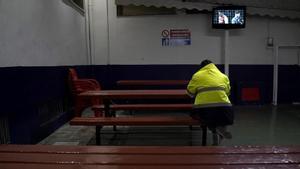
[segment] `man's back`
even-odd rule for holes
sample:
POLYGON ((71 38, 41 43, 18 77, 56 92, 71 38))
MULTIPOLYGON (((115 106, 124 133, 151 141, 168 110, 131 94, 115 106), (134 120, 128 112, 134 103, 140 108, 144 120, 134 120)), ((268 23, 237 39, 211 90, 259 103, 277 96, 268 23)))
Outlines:
POLYGON ((230 92, 230 85, 228 77, 218 70, 218 69, 212 62, 204 67, 194 74, 191 80, 188 85, 187 89, 190 94, 195 96, 195 106, 199 106, 203 107, 210 106, 213 104, 217 106, 230 106, 231 104, 229 99, 228 96, 230 92))

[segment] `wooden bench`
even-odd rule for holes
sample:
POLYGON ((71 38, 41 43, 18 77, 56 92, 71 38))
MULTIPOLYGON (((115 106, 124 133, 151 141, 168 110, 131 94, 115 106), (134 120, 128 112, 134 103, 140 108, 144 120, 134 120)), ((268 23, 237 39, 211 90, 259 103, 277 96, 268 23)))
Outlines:
POLYGON ((204 124, 202 126, 198 120, 195 120, 189 116, 135 116, 131 116, 129 117, 75 117, 70 121, 70 125, 96 126, 96 144, 99 145, 101 144, 101 135, 100 137, 101 132, 100 132, 102 127, 105 126, 159 126, 164 126, 185 125, 190 125, 188 126, 197 125, 201 125, 201 126, 202 130, 202 145, 205 146, 206 144, 207 132, 207 128, 204 124))
MULTIPOLYGON (((109 110, 112 111, 124 110, 137 111, 150 110, 148 111, 163 110, 172 110, 187 111, 191 111, 193 108, 193 104, 188 104, 190 103, 184 104, 178 103, 180 104, 113 104, 109 106, 109 110)), ((105 106, 103 105, 94 105, 93 104, 92 109, 95 113, 96 114, 100 114, 105 111, 105 106)), ((110 114, 111 116, 111 113, 110 114)))
MULTIPOLYGON (((191 111, 193 108, 193 104, 116 104, 114 105, 110 105, 110 111, 115 112, 113 111, 122 110, 147 111, 164 110, 162 111, 169 110, 191 111)), ((128 125, 127 123, 128 126, 135 125, 139 122, 141 126, 142 125, 190 125, 190 129, 191 128, 193 124, 193 119, 191 124, 191 119, 185 119, 186 117, 181 118, 173 117, 154 117, 156 118, 145 116, 147 117, 132 118, 128 117, 126 118, 128 125), (157 124, 158 121, 161 124, 157 124), (171 122, 173 124, 167 124, 171 122)), ((103 112, 106 106, 102 105, 95 105, 91 108, 95 113, 96 114, 101 114, 98 112, 103 112)), ((114 130, 116 130, 115 125, 116 127, 118 122, 119 123, 121 122, 116 120, 117 122, 114 124, 111 124, 114 126, 114 130)), ((110 113, 109 117, 110 116, 115 116, 115 113, 110 113)), ((206 145, 206 141, 204 144, 202 139, 202 145, 206 145)), ((196 125, 199 125, 199 122, 197 122, 196 125)), ((204 139, 206 140, 206 133, 204 139)), ((204 126, 202 126, 203 130, 204 126)), ((124 125, 126 124, 121 124, 124 125)))
POLYGON ((100 146, 65 146, 43 145, 0 145, 0 168, 3 169, 88 169, 176 169, 217 169, 215 168, 233 169, 300 169, 300 146, 250 146, 214 147, 192 146, 194 147, 180 146, 100 146))

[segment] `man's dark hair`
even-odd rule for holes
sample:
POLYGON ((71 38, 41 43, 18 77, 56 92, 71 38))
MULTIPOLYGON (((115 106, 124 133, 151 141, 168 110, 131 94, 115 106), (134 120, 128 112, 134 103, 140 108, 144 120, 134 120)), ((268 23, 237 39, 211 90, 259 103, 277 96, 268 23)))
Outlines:
POLYGON ((212 63, 212 61, 205 59, 207 60, 203 60, 200 65, 200 68, 202 68, 211 63, 212 63))

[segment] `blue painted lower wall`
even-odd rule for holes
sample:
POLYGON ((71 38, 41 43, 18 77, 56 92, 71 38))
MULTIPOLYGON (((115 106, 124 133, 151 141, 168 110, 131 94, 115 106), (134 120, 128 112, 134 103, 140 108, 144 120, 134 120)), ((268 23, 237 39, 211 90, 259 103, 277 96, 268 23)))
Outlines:
MULTIPOLYGON (((67 80, 68 70, 69 66, 54 66, 52 67, 10 67, 0 68, 0 76, 2 80, 0 84, 1 94, 0 100, 1 108, 0 118, 7 118, 9 122, 10 134, 10 143, 24 144, 35 143, 41 140, 67 121, 72 117, 72 105, 69 93, 67 80)), ((94 78, 98 80, 104 89, 114 89, 117 87, 115 83, 117 80, 126 79, 190 79, 194 72, 198 70, 198 65, 94 65, 92 66, 74 66, 78 73, 79 77, 86 78, 94 78)), ((272 103, 273 80, 273 65, 230 65, 230 77, 232 89, 231 101, 235 104, 243 104, 240 101, 240 91, 241 87, 255 85, 261 87, 261 103, 268 104, 272 103)), ((299 65, 281 65, 279 68, 279 82, 278 103, 285 103, 300 102, 300 70, 299 65)), ((218 65, 219 69, 223 70, 223 65, 218 65)))

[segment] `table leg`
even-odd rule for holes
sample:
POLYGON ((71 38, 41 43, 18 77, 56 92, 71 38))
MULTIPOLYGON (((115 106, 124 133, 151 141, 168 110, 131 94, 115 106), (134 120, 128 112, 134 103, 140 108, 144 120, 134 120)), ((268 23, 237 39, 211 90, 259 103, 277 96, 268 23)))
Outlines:
POLYGON ((96 126, 96 145, 101 145, 101 130, 102 126, 96 126))
MULTIPOLYGON (((115 114, 110 111, 110 101, 108 99, 104 99, 103 101, 104 105, 104 111, 105 117, 115 117, 115 114)), ((113 127, 114 132, 115 131, 117 130, 117 129, 115 125, 113 127)))
POLYGON ((106 99, 103 100, 104 106, 104 116, 107 117, 111 117, 110 108, 110 101, 106 99))
POLYGON ((207 136, 207 126, 203 125, 201 125, 202 131, 202 146, 206 146, 207 136))

